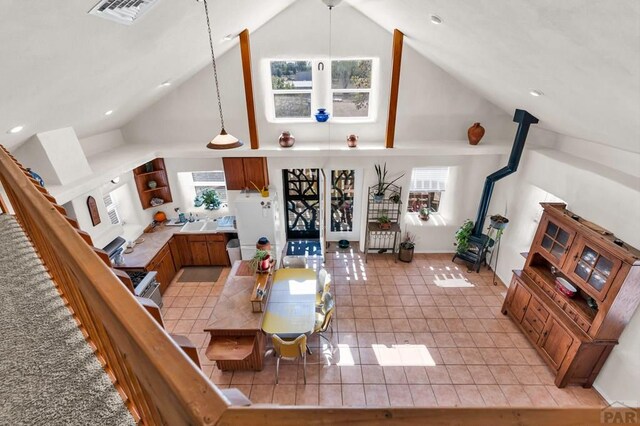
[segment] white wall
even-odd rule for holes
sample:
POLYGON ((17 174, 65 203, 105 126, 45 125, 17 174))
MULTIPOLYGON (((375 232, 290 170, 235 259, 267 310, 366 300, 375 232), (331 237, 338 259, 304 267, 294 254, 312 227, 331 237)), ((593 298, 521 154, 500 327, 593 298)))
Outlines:
MULTIPOLYGON (((329 58, 328 10, 320 1, 298 1, 251 35, 251 46, 257 121, 261 146, 276 146, 279 133, 290 129, 297 139, 297 145, 322 144, 326 146, 328 140, 344 143, 348 134, 355 133, 360 136, 360 142, 383 141, 386 127, 390 78, 392 35, 344 3, 333 11, 333 36, 332 57, 380 57, 379 107, 376 122, 364 124, 313 123, 280 124, 267 121, 265 105, 268 79, 262 72, 262 61, 266 59, 329 58)), ((466 131, 473 122, 481 121, 486 129, 485 142, 512 140, 511 117, 443 71, 405 44, 400 89, 396 136, 397 146, 401 147, 409 141, 466 140, 466 131)), ((168 95, 133 119, 122 130, 127 142, 157 144, 206 144, 220 129, 211 68, 207 66, 187 82, 173 89, 168 95)), ((239 46, 235 47, 219 58, 218 69, 227 130, 244 141, 249 142, 239 46)))
POLYGON ((83 138, 79 140, 81 146, 86 157, 90 157, 94 155, 115 149, 124 145, 125 143, 122 133, 120 129, 116 129, 111 131, 94 135, 89 137, 83 138))
MULTIPOLYGON (((520 269, 525 261, 518 253, 527 250, 531 243, 541 210, 536 203, 558 197, 566 202, 570 210, 604 227, 632 246, 640 247, 640 234, 637 229, 640 218, 640 178, 603 165, 614 160, 629 163, 634 159, 624 159, 628 153, 616 152, 612 147, 598 147, 586 141, 570 140, 558 135, 565 150, 571 144, 589 149, 579 155, 597 159, 600 163, 579 158, 553 149, 526 150, 518 174, 508 177, 496 185, 496 191, 490 211, 499 210, 506 202, 510 224, 503 237, 497 275, 506 283, 510 281, 512 269, 520 269)), ((637 310, 594 384, 595 388, 609 401, 637 401, 640 393, 640 314, 637 310)))
POLYGON ((115 238, 123 233, 123 228, 119 225, 113 225, 110 221, 103 200, 103 191, 99 188, 94 189, 70 201, 71 208, 69 212, 73 214, 78 222, 79 227, 90 235, 95 247, 100 248, 105 246, 115 238), (87 200, 89 196, 94 197, 97 206, 101 221, 97 226, 93 226, 87 205, 87 200))

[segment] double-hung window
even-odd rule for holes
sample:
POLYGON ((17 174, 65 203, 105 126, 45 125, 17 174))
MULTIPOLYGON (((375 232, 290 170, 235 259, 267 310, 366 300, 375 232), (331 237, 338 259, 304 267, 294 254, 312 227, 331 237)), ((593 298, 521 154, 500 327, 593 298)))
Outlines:
POLYGON ((194 190, 196 196, 200 195, 204 190, 212 189, 216 191, 222 203, 227 202, 227 192, 224 171, 202 171, 200 172, 191 172, 191 176, 194 190))
POLYGON ((330 120, 341 122, 363 122, 375 120, 376 69, 378 60, 372 58, 357 59, 311 60, 272 60, 268 62, 269 94, 271 101, 267 103, 267 117, 274 122, 288 122, 313 121, 318 108, 324 108, 330 115, 330 120))
POLYGON ((448 167, 429 167, 427 168, 414 168, 412 171, 407 208, 407 212, 418 212, 425 207, 431 212, 438 212, 441 202, 442 195, 445 190, 449 171, 448 167))
POLYGON ((116 225, 120 224, 121 220, 120 216, 118 212, 118 208, 116 199, 113 193, 109 193, 103 197, 103 201, 107 211, 109 219, 111 224, 116 225))

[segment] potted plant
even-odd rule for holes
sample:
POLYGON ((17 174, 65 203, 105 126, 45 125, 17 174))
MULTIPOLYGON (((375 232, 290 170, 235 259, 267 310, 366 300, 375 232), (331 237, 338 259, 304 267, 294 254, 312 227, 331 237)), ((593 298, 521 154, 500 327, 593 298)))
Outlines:
POLYGON ((374 191, 374 201, 379 203, 384 199, 385 191, 395 182, 404 176, 403 174, 390 182, 387 182, 386 180, 388 172, 387 173, 386 162, 382 168, 379 164, 374 165, 376 172, 378 181, 375 186, 374 191))
POLYGON ((271 265, 271 260, 269 251, 257 249, 255 253, 253 258, 249 262, 249 266, 254 273, 264 273, 268 271, 271 265))
POLYGON ((504 230, 506 227, 509 221, 507 218, 502 216, 498 214, 494 215, 493 214, 490 218, 491 227, 497 230, 504 230))
POLYGON ((455 250, 459 253, 465 253, 469 248, 469 237, 471 236, 474 225, 473 221, 467 219, 460 228, 456 231, 455 236, 457 249, 455 250))
POLYGON ((200 207, 204 205, 204 208, 208 210, 215 210, 219 209, 221 205, 221 201, 216 191, 212 189, 206 189, 199 194, 195 197, 194 202, 195 207, 200 207))
POLYGON ((408 232, 405 232, 404 236, 400 245, 399 253, 398 258, 400 261, 407 262, 411 262, 413 258, 414 251, 415 245, 415 235, 408 232))
POLYGON ((391 221, 388 216, 384 215, 381 215, 378 219, 378 224, 380 229, 385 230, 387 230, 391 228, 391 221))
POLYGON ((396 204, 400 202, 400 195, 396 192, 394 192, 389 198, 389 200, 396 204))
POLYGON ((428 221, 430 216, 430 209, 427 207, 422 207, 419 211, 419 215, 420 219, 424 221, 428 221))

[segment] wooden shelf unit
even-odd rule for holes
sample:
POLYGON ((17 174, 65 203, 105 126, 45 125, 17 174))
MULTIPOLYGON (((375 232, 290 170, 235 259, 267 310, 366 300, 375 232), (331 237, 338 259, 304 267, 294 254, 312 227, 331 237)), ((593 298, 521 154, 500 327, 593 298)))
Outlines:
POLYGON ((374 185, 368 188, 367 221, 364 252, 365 254, 365 262, 367 262, 368 252, 371 250, 380 250, 391 251, 394 255, 398 249, 401 234, 400 221, 402 214, 402 203, 392 201, 389 197, 396 195, 401 198, 402 192, 402 188, 396 185, 391 184, 380 201, 375 200, 375 195, 378 185, 374 185), (391 225, 390 229, 381 229, 377 219, 384 215, 389 218, 391 225))
POLYGON ((640 302, 640 251, 623 243, 617 245, 612 234, 566 210, 566 205, 558 203, 542 203, 544 212, 522 271, 515 271, 501 311, 515 321, 556 375, 555 384, 559 387, 574 384, 590 387, 640 302), (558 276, 570 282, 578 290, 573 298, 568 298, 556 290, 555 280, 558 276))
MULTIPOLYGON (((167 174, 163 158, 156 158, 150 162, 153 166, 153 171, 149 172, 147 170, 146 164, 141 165, 133 169, 134 177, 137 189, 143 209, 155 208, 151 204, 151 198, 159 198, 163 199, 165 204, 172 202, 172 197, 167 174), (149 188, 149 181, 155 181, 158 185, 154 188, 149 188)), ((157 209, 161 206, 155 206, 157 209)))

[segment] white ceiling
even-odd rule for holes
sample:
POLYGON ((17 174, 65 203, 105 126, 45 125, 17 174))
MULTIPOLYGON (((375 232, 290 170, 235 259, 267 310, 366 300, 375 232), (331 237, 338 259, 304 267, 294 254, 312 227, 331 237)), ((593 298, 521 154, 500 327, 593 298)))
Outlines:
MULTIPOLYGON (((565 134, 640 153, 640 0, 346 0, 353 6, 387 30, 398 28, 405 32, 409 44, 429 59, 510 113, 516 108, 527 109, 541 120, 540 126, 565 134), (438 14, 445 22, 438 26, 430 24, 430 13, 438 14), (534 98, 527 93, 532 89, 542 90, 545 96, 534 98)), ((169 90, 158 88, 165 79, 180 83, 208 64, 208 51, 203 6, 195 0, 163 0, 135 24, 129 27, 87 15, 97 0, 40 1, 4 0, 0 17, 0 55, 3 59, 0 69, 0 143, 12 147, 37 132, 73 126, 81 137, 120 127, 169 90), (4 132, 15 125, 25 125, 25 130, 16 136, 4 132), (116 112, 105 118, 104 112, 111 109, 116 112)), ((221 42, 222 36, 248 28, 254 31, 295 0, 210 0, 217 54, 223 54, 234 42, 221 42)))
MULTIPOLYGON (((2 0, 0 24, 0 143, 12 148, 37 132, 72 126, 80 138, 120 127, 167 92, 170 88, 159 88, 162 82, 169 80, 179 84, 210 63, 210 57, 203 4, 193 0, 162 0, 130 27, 87 14, 99 0, 30 1, 26 0, 2 0), (20 134, 10 135, 5 132, 18 124, 26 127, 20 134), (115 110, 110 117, 103 115, 107 110, 115 110)), ((238 0, 230 1, 208 0, 217 55, 221 55, 237 41, 222 41, 223 36, 247 28, 254 31, 295 0, 238 0)))
POLYGON ((640 153, 640 0, 347 0, 357 9, 388 30, 399 28, 406 34, 408 43, 429 59, 510 113, 516 108, 526 109, 540 119, 540 126, 564 134, 640 153), (440 25, 430 24, 429 14, 437 14, 445 22, 440 25), (540 89, 545 95, 535 98, 528 94, 531 89, 540 89))

